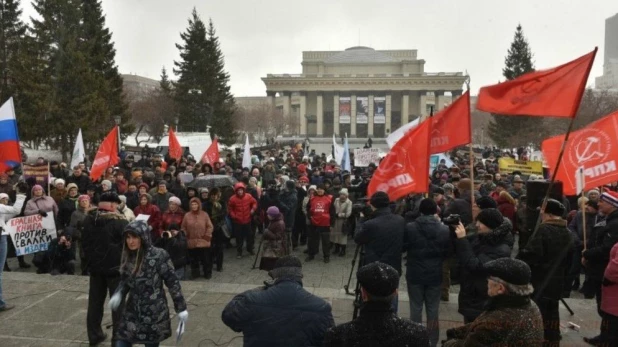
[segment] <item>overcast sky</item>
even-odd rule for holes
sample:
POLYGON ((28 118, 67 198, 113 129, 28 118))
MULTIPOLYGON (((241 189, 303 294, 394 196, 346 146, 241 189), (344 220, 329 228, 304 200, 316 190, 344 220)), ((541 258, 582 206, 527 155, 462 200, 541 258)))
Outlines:
MULTIPOLYGON (((237 96, 264 96, 265 88, 260 78, 269 73, 301 73, 302 50, 342 50, 359 44, 377 49, 418 49, 418 58, 426 60, 425 72, 443 72, 467 71, 471 76, 473 95, 481 86, 501 81, 504 58, 512 40, 517 23, 521 23, 532 50, 537 69, 552 67, 576 58, 599 46, 599 51, 589 79, 589 86, 602 72, 605 19, 618 13, 618 0, 520 0, 516 1, 486 0, 453 1, 441 0, 423 1, 401 0, 309 0, 102 0, 117 52, 116 59, 120 71, 158 79, 162 65, 171 70, 179 52, 174 45, 180 42, 180 33, 186 29, 191 11, 194 5, 205 22, 212 18, 220 39, 227 69, 231 76, 231 91, 237 96)), ((35 14, 28 1, 23 1, 24 13, 28 16, 35 14)))

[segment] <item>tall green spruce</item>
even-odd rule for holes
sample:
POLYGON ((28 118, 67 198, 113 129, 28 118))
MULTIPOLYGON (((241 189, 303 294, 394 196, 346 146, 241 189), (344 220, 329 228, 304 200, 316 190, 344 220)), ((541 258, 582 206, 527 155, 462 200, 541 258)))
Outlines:
MULTIPOLYGON (((523 115, 519 116, 504 116, 494 114, 488 126, 488 133, 491 138, 498 146, 503 148, 525 146, 539 141, 542 137, 543 119, 539 117, 532 117, 523 115)), ((532 54, 527 40, 524 35, 521 25, 518 24, 513 41, 505 59, 505 67, 503 70, 503 75, 507 80, 511 80, 529 72, 534 71, 534 64, 532 60, 532 54)))
POLYGON ((0 0, 0 94, 0 103, 3 103, 16 93, 15 79, 16 81, 16 69, 19 62, 18 58, 20 46, 22 39, 26 32, 27 27, 20 19, 22 11, 20 7, 20 0, 0 0))
POLYGON ((225 70, 223 57, 212 21, 210 20, 208 30, 194 8, 191 16, 187 30, 181 34, 182 44, 176 45, 180 52, 180 61, 175 61, 174 73, 178 76, 178 81, 174 83, 174 91, 179 119, 179 130, 184 131, 206 131, 207 126, 211 126, 211 135, 217 135, 224 144, 234 144, 238 135, 233 125, 232 116, 235 109, 235 103, 229 87, 229 75, 225 70))

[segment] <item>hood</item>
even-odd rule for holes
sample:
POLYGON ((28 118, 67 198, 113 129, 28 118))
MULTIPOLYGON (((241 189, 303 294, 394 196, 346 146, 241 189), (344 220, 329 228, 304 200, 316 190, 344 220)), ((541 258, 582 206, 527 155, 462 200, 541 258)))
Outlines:
POLYGON ((188 194, 189 191, 194 191, 196 197, 197 196, 199 195, 199 192, 197 188, 192 187, 188 187, 186 190, 188 194))
POLYGON ((151 195, 147 193, 144 193, 139 196, 139 200, 141 201, 141 198, 145 196, 147 198, 148 204, 151 204, 152 200, 152 196, 151 195))
POLYGON ((241 182, 234 184, 234 190, 235 192, 239 190, 240 189, 246 190, 246 186, 241 182))
POLYGON ((501 243, 505 243, 512 248, 514 243, 514 240, 512 234, 513 226, 511 222, 508 218, 504 218, 502 224, 498 227, 486 234, 479 234, 479 239, 488 244, 493 245, 497 245, 501 243))
POLYGON ((151 244, 150 233, 151 227, 144 221, 134 221, 128 224, 125 228, 123 232, 123 239, 126 234, 129 233, 133 234, 137 236, 141 239, 143 249, 147 249, 151 247, 152 243, 151 244))
MULTIPOLYGON (((191 210, 191 204, 192 202, 196 202, 199 206, 202 206, 202 201, 201 199, 197 197, 194 197, 190 199, 189 204, 189 212, 194 213, 196 213, 195 212, 191 210)), ((201 212, 201 209, 197 211, 199 213, 200 210, 201 212)))

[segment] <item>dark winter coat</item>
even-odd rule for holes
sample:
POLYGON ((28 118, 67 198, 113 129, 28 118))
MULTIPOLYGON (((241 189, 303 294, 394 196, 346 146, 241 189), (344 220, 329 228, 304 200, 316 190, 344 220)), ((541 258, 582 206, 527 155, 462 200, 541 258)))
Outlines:
POLYGON ((378 346, 401 347, 425 347, 429 346, 429 338, 426 329, 421 325, 404 318, 400 318, 392 311, 390 303, 370 302, 365 302, 361 308, 359 317, 353 321, 343 324, 337 326, 328 330, 325 337, 323 347, 371 347, 378 346))
POLYGON ((365 245, 364 265, 377 261, 390 265, 396 269, 401 276, 402 270, 402 257, 405 222, 403 217, 392 213, 389 207, 374 210, 372 218, 361 222, 357 224, 354 240, 358 245, 365 245))
POLYGON ((162 213, 168 210, 169 206, 169 199, 175 195, 171 194, 173 193, 167 192, 163 194, 156 192, 152 195, 152 204, 153 204, 158 207, 161 212, 162 213))
POLYGON ((281 192, 279 200, 279 207, 283 215, 285 224, 288 229, 292 229, 294 225, 297 209, 298 199, 296 189, 292 191, 285 190, 281 192))
POLYGON ((71 220, 72 213, 77 209, 78 201, 78 196, 72 198, 68 196, 60 202, 58 206, 58 210, 59 210, 57 219, 58 225, 57 224, 58 229, 62 229, 70 224, 71 220))
POLYGON ((258 347, 321 346, 323 341, 326 330, 334 325, 331 307, 327 302, 303 289, 301 283, 291 280, 277 280, 273 286, 267 288, 262 287, 247 291, 236 296, 224 309, 222 315, 223 322, 234 331, 244 333, 244 347, 258 347))
MULTIPOLYGON (((443 214, 444 217, 447 217, 452 214, 456 214, 460 216, 461 220, 464 225, 467 225, 473 222, 472 213, 472 209, 471 196, 470 191, 462 191, 460 194, 460 198, 456 199, 452 202, 449 205, 446 209, 443 214)), ((477 192, 475 192, 475 199, 479 199, 481 195, 477 192)))
POLYGON ((122 236, 125 227, 128 223, 125 217, 122 213, 116 211, 110 212, 98 209, 94 209, 88 213, 83 223, 84 227, 82 231, 82 246, 87 259, 90 272, 110 276, 118 275, 121 254, 124 240, 122 236))
POLYGON ((82 175, 77 177, 73 174, 66 178, 66 184, 67 186, 72 183, 76 184, 78 186, 78 190, 80 194, 86 194, 87 188, 91 183, 90 179, 87 174, 82 173, 82 175))
POLYGON ((609 261, 610 252, 612 248, 618 241, 618 210, 617 210, 607 216, 605 220, 599 223, 594 227, 593 232, 595 240, 594 245, 589 248, 582 254, 588 263, 586 267, 588 276, 593 279, 602 280, 605 269, 609 261))
POLYGON ((492 260, 506 257, 510 257, 513 244, 512 230, 512 226, 509 220, 505 218, 502 224, 497 228, 486 234, 478 234, 468 237, 457 239, 455 242, 456 253, 459 261, 460 273, 459 311, 464 317, 473 318, 479 317, 488 298, 487 290, 487 276, 484 269, 484 264, 492 260))
POLYGON ((161 237, 154 245, 165 250, 169 255, 173 263, 175 269, 180 269, 188 264, 187 253, 187 239, 185 234, 183 231, 179 231, 176 236, 170 238, 168 237, 161 237))
POLYGON ((282 219, 281 214, 278 217, 270 221, 268 228, 264 230, 263 239, 265 240, 264 244, 263 257, 272 257, 270 258, 278 257, 276 258, 286 255, 287 250, 286 233, 286 227, 282 219))
POLYGON ((163 286, 164 282, 167 287, 174 304, 175 312, 179 313, 186 310, 186 303, 182 293, 180 283, 176 276, 173 263, 168 253, 164 250, 151 245, 148 231, 144 230, 139 236, 142 242, 140 251, 145 253, 140 270, 133 275, 136 257, 134 253, 129 251, 128 265, 121 275, 121 282, 117 289, 126 297, 126 301, 123 313, 114 338, 136 344, 160 342, 170 337, 172 332, 167 299, 163 286))
POLYGON ((139 204, 139 193, 137 192, 126 192, 125 195, 127 199, 126 206, 132 210, 136 210, 135 209, 139 204))
POLYGON ((529 239, 528 243, 524 249, 520 251, 517 257, 525 262, 530 266, 532 274, 531 281, 535 291, 532 298, 544 298, 556 300, 560 299, 565 281, 565 277, 569 277, 569 273, 573 258, 574 247, 573 236, 566 226, 566 221, 562 219, 558 220, 549 220, 541 224, 534 236, 529 239))
MULTIPOLYGON (((574 217, 568 225, 568 229, 573 233, 575 246, 581 249, 583 248, 584 235, 583 228, 583 215, 581 211, 577 211, 574 217)), ((587 245, 590 246, 591 244, 591 240, 592 230, 596 224, 598 219, 598 214, 586 213, 586 237, 587 245)))
POLYGON ((448 226, 441 223, 433 216, 421 216, 411 223, 407 224, 404 236, 404 246, 407 251, 407 266, 406 276, 408 284, 420 285, 437 286, 441 285, 442 281, 442 265, 445 258, 447 257, 450 246, 450 232, 448 226))
POLYGON ((448 341, 442 347, 512 346, 541 347, 544 338, 542 317, 536 304, 527 297, 520 297, 503 295, 490 298, 483 313, 473 322, 460 327, 447 330, 448 341))

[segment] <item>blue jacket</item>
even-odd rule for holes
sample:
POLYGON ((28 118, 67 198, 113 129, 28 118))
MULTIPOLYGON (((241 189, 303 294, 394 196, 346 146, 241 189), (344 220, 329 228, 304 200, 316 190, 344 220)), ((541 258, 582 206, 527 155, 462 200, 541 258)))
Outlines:
POLYGON ((450 234, 448 226, 441 223, 433 216, 421 216, 411 223, 407 223, 404 243, 407 250, 407 269, 406 276, 408 284, 418 285, 439 286, 442 282, 442 264, 448 253, 450 245, 450 234))
POLYGON ((225 308, 222 314, 222 321, 234 331, 244 333, 244 347, 261 347, 322 346, 326 330, 335 325, 330 304, 305 290, 300 283, 292 280, 278 280, 272 287, 262 287, 244 292, 236 296, 225 308))

